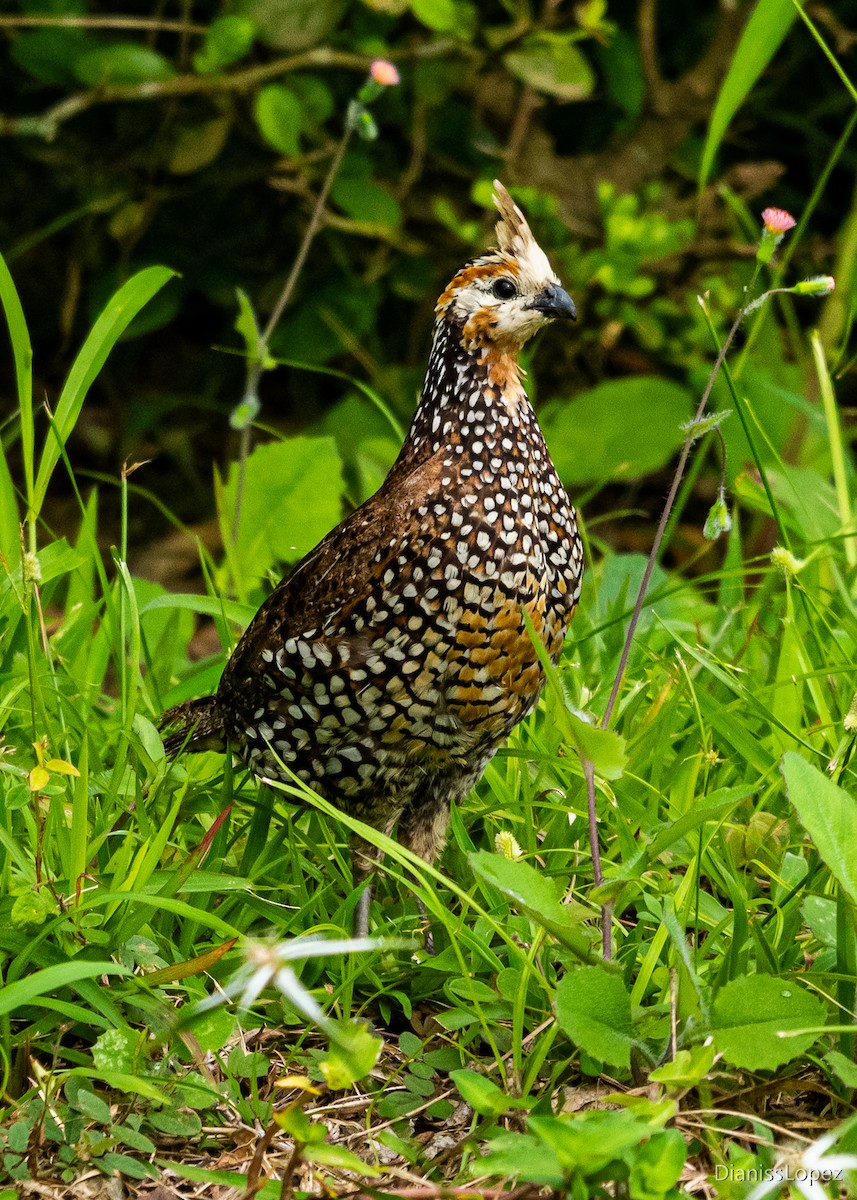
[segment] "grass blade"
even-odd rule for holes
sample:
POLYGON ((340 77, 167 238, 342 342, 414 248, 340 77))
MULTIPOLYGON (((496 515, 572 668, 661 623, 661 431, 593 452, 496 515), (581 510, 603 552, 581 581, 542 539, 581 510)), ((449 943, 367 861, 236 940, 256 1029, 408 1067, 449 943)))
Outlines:
POLYGON ((73 363, 61 393, 48 437, 40 461, 33 494, 32 507, 37 515, 43 502, 51 476, 61 456, 62 450, 75 425, 89 389, 114 346, 134 318, 145 305, 176 273, 166 267, 154 266, 138 272, 120 288, 108 303, 96 322, 73 363))

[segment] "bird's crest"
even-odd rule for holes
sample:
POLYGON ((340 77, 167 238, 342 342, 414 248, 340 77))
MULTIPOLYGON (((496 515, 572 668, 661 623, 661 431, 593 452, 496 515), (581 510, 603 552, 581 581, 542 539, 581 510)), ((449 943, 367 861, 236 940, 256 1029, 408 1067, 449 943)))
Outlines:
POLYGON ((493 180, 494 193, 493 199, 501 219, 496 223, 495 230, 499 249, 509 254, 517 256, 524 254, 529 246, 536 244, 532 233, 522 212, 515 203, 507 190, 499 180, 493 180))

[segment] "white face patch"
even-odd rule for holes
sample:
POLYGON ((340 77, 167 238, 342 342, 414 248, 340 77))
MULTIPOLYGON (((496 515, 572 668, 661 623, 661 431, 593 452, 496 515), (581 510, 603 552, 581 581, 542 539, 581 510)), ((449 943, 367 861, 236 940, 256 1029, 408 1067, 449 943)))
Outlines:
POLYGON ((465 265, 458 273, 440 298, 436 311, 442 325, 449 323, 460 328, 462 343, 467 348, 495 348, 501 353, 514 355, 527 340, 558 312, 546 312, 536 305, 544 302, 545 294, 561 290, 561 284, 546 255, 536 241, 523 214, 500 183, 495 181, 495 201, 501 218, 496 225, 497 247, 465 265))

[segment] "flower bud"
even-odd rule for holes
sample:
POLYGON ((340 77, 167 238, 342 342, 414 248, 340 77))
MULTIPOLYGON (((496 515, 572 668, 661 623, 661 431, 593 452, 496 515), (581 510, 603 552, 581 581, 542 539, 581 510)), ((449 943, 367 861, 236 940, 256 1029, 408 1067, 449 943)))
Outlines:
POLYGON ((831 276, 817 276, 798 282, 789 289, 793 294, 822 296, 830 294, 835 289, 835 279, 831 276))
POLYGON ((766 208, 762 213, 763 226, 762 237, 756 255, 757 261, 763 264, 771 263, 774 251, 784 235, 796 225, 795 219, 786 211, 778 208, 766 208))
POLYGON ((370 67, 370 76, 375 83, 385 87, 390 87, 398 85, 400 81, 400 75, 395 65, 388 61, 383 59, 378 59, 373 61, 370 67))
POLYGON ((502 830, 495 835, 494 843, 496 852, 511 860, 518 860, 522 858, 522 851, 517 841, 512 833, 507 830, 502 830))
POLYGON ((771 552, 771 560, 772 564, 780 569, 784 575, 796 576, 806 564, 806 560, 797 558, 789 549, 781 546, 776 546, 771 552))

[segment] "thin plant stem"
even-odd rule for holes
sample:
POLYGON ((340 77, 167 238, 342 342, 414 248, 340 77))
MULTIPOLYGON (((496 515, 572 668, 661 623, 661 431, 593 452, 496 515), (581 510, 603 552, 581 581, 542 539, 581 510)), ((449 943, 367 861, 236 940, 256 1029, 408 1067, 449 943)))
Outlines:
MULTIPOLYGON (((608 726, 624 676, 634 636, 641 614, 654 566, 659 554, 661 544, 695 436, 692 429, 684 442, 668 496, 661 514, 654 541, 647 561, 630 620, 612 689, 600 723, 601 729, 608 726)), ((736 317, 722 346, 719 351, 694 417, 695 422, 701 419, 707 406, 714 383, 746 312, 746 307, 742 307, 736 317)))
MULTIPOLYGON (((623 680, 635 634, 649 586, 691 449, 696 439, 692 427, 684 442, 638 591, 610 695, 600 722, 600 728, 606 729, 610 721, 623 680)), ((599 846, 594 771, 594 764, 585 755, 581 755, 583 771, 586 784, 589 830, 595 885, 600 885, 603 879, 599 846)), ((705 411, 715 382, 739 328, 750 306, 745 304, 739 311, 717 355, 695 414, 692 424, 700 421, 705 411)), ((608 902, 601 907, 603 957, 607 960, 612 958, 611 922, 613 905, 608 902)), ((757 279, 759 269, 758 263, 746 292, 750 293, 757 279)))
MULTIPOLYGON (((276 303, 263 330, 259 336, 256 355, 248 361, 245 391, 245 396, 256 396, 261 377, 267 367, 269 341, 294 291, 320 224, 322 214, 332 185, 338 173, 353 132, 352 125, 346 124, 314 206, 298 252, 276 303)), ((239 529, 247 462, 252 442, 252 422, 247 421, 242 429, 239 448, 236 499, 232 525, 232 541, 237 542, 239 529)))

